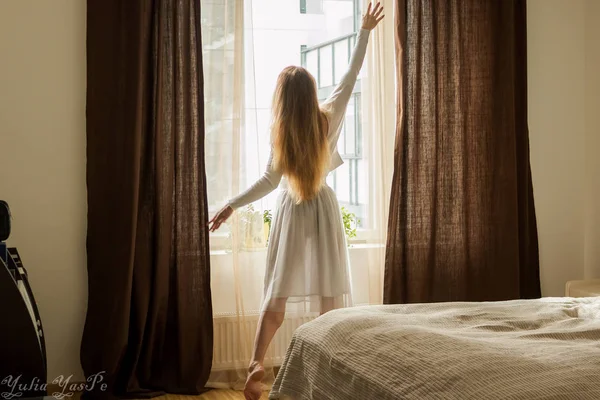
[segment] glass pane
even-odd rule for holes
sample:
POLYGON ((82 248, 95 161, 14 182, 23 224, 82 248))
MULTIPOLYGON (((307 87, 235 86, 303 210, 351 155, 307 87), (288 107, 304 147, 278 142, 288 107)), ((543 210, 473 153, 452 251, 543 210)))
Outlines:
POLYGON ((356 155, 356 143, 355 136, 356 132, 355 115, 355 104, 354 97, 351 97, 347 109, 345 118, 346 138, 345 154, 350 155, 356 155))
POLYGON ((314 76, 317 81, 317 84, 319 84, 318 79, 318 73, 319 69, 318 60, 318 53, 315 49, 315 51, 311 51, 307 53, 306 54, 306 69, 314 76))
POLYGON ((327 184, 328 185, 332 188, 334 188, 334 173, 331 173, 327 176, 326 180, 327 184))
POLYGON ((349 62, 348 41, 347 39, 334 43, 335 59, 335 67, 334 65, 335 73, 335 84, 339 83, 341 79, 346 72, 349 62))
POLYGON ((358 203, 364 205, 368 204, 368 196, 369 192, 367 184, 368 168, 366 161, 362 159, 357 159, 357 174, 358 174, 357 178, 358 199, 358 203))
POLYGON ((327 87, 333 85, 333 76, 332 78, 333 70, 332 45, 328 45, 320 49, 320 63, 319 67, 320 81, 320 87, 327 87))
POLYGON ((363 8, 362 5, 362 1, 358 0, 359 1, 352 1, 354 2, 356 7, 354 13, 355 29, 357 32, 361 25, 362 19, 363 8))
POLYGON ((232 41, 234 9, 233 3, 217 2, 203 4, 202 23, 202 38, 204 73, 205 126, 206 176, 207 180, 209 209, 211 213, 222 207, 223 203, 232 195, 231 181, 232 175, 231 171, 234 116, 233 109, 233 95, 234 55, 232 41))
POLYGON ((363 145, 362 122, 362 106, 361 93, 357 93, 355 96, 355 109, 357 114, 356 119, 356 141, 357 139, 356 148, 356 154, 361 157, 363 153, 362 149, 363 145))
POLYGON ((348 160, 349 168, 349 179, 350 193, 349 195, 351 204, 357 204, 357 200, 356 183, 357 179, 356 172, 356 160, 354 159, 350 159, 348 160))
POLYGON ((340 136, 338 140, 337 147, 338 152, 342 155, 346 154, 345 153, 345 136, 346 136, 345 132, 345 128, 344 124, 341 128, 341 131, 340 136))
POLYGON ((244 117, 244 123, 240 145, 243 157, 241 165, 240 184, 240 190, 243 190, 260 178, 264 172, 268 161, 269 151, 270 147, 269 142, 269 126, 271 118, 271 111, 267 109, 253 109, 247 108, 244 117), (246 179, 241 179, 242 175, 246 179))
POLYGON ((340 203, 347 203, 351 200, 349 196, 350 192, 349 180, 350 178, 349 164, 346 160, 336 171, 336 186, 335 190, 340 203))

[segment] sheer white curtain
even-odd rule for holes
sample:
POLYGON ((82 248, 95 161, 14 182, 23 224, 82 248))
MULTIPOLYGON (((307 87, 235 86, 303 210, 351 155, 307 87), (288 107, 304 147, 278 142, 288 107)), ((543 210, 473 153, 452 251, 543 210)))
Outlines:
MULTIPOLYGON (((252 19, 252 0, 201 0, 205 91, 206 162, 209 208, 212 215, 232 197, 244 189, 259 176, 265 161, 261 154, 269 149, 260 145, 265 136, 259 132, 255 96, 252 19)), ((208 387, 243 389, 245 374, 252 352, 255 325, 261 300, 265 262, 265 230, 261 204, 234 214, 228 223, 211 236, 211 281, 213 297, 215 341, 212 372, 208 387)))
MULTIPOLYGON (((264 170, 268 155, 269 143, 270 98, 279 71, 298 56, 295 64, 301 64, 300 46, 290 31, 296 27, 273 24, 274 13, 290 13, 291 1, 271 0, 201 0, 205 91, 206 157, 209 208, 212 215, 232 197, 248 187, 264 170)), ((235 213, 228 224, 211 236, 211 265, 215 340, 213 370, 208 387, 242 389, 252 351, 258 313, 262 301, 269 217, 263 214, 274 206, 275 194, 235 213)), ((391 180, 394 127, 393 60, 393 24, 391 0, 386 0, 388 16, 372 35, 362 75, 362 120, 369 193, 367 197, 370 224, 374 233, 365 244, 353 244, 350 250, 354 304, 381 304, 389 189, 391 180)), ((268 368, 265 383, 268 387, 274 377, 274 370, 282 361, 288 344, 295 327, 318 316, 298 307, 289 307, 285 322, 276 336, 265 361, 268 368)), ((317 21, 318 17, 308 16, 312 21, 317 21)))
MULTIPOLYGON (((396 119, 396 96, 394 47, 393 0, 380 0, 384 7, 385 17, 372 32, 361 78, 363 121, 362 129, 365 134, 365 156, 368 160, 369 170, 369 207, 372 223, 373 233, 368 241, 364 264, 353 266, 355 299, 357 304, 383 304, 383 280, 389 208, 389 200, 393 171, 393 155, 396 119)), ((367 8, 370 0, 361 0, 363 11, 367 8)))

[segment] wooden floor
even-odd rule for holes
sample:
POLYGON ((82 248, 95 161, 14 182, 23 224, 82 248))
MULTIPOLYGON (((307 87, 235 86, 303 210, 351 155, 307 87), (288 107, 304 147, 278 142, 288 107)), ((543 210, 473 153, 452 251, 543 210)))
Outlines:
MULTIPOLYGON (((152 400, 244 400, 243 392, 239 391, 214 389, 201 395, 195 396, 187 396, 170 394, 153 398, 152 400)), ((68 399, 70 400, 81 400, 81 392, 75 392, 73 396, 68 399)), ((266 390, 260 400, 268 400, 268 391, 266 390)), ((63 390, 55 389, 54 392, 60 392, 63 390)))
MULTIPOLYGON (((212 390, 208 392, 199 396, 191 396, 171 395, 171 394, 154 398, 154 400, 244 400, 243 392, 239 391, 227 390, 212 390)), ((268 400, 268 392, 264 392, 263 397, 262 395, 261 400, 268 400)))

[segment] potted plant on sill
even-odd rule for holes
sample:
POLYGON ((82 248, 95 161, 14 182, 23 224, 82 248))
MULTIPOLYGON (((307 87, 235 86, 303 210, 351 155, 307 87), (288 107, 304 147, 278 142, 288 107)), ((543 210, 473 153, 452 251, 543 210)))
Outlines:
MULTIPOLYGON (((240 211, 239 212, 238 238, 241 238, 240 245, 242 250, 251 251, 255 251, 262 249, 266 246, 265 229, 263 216, 261 212, 255 210, 253 205, 249 205, 240 211)), ((230 243, 232 239, 232 231, 233 224, 229 223, 230 231, 228 235, 230 243)))
POLYGON ((357 219, 355 214, 348 211, 345 207, 341 207, 342 218, 346 237, 348 245, 348 247, 351 247, 350 240, 356 237, 357 233, 357 227, 361 220, 357 219))
POLYGON ((272 220, 272 215, 271 210, 265 210, 263 213, 263 228, 264 232, 265 246, 269 244, 268 243, 270 232, 272 220))

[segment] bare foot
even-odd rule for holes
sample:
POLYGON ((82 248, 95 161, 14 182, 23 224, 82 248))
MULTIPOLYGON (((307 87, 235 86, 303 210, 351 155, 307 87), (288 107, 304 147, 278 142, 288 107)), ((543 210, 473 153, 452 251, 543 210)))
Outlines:
POLYGON ((248 375, 244 390, 245 400, 259 400, 262 394, 262 384, 261 382, 265 374, 264 368, 261 364, 257 362, 253 362, 248 369, 248 375))

